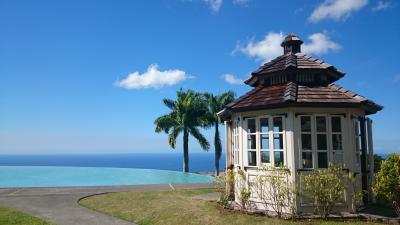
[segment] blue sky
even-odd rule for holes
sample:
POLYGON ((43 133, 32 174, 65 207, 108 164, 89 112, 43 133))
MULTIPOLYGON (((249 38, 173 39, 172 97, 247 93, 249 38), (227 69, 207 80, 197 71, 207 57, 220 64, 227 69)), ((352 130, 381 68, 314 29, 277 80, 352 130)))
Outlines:
MULTIPOLYGON (((163 97, 173 98, 180 87, 217 93, 233 89, 239 96, 251 88, 238 84, 263 62, 281 54, 279 43, 282 37, 290 32, 294 32, 304 40, 303 50, 334 65, 347 74, 338 83, 385 106, 384 110, 373 116, 374 124, 374 142, 376 150, 382 152, 400 151, 400 120, 398 115, 400 94, 400 69, 397 55, 400 50, 400 3, 393 0, 376 1, 368 0, 283 1, 241 0, 219 0, 105 1, 44 1, 0 0, 0 153, 12 154, 79 153, 95 153, 166 152, 169 148, 165 135, 154 133, 153 119, 169 111, 162 104, 163 97)), ((193 151, 201 151, 194 141, 191 145, 193 151)), ((211 141, 212 131, 205 131, 211 141)))

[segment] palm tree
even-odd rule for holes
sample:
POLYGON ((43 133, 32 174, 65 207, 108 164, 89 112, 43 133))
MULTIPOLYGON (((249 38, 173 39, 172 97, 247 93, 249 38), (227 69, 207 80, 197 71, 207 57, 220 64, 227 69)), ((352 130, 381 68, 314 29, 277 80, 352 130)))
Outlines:
POLYGON ((157 118, 154 123, 156 126, 155 131, 158 133, 164 131, 168 136, 168 143, 174 150, 176 146, 176 141, 179 134, 183 132, 183 172, 189 172, 189 134, 197 139, 202 149, 207 150, 209 149, 210 145, 204 136, 199 131, 198 127, 207 127, 208 123, 206 116, 208 111, 207 106, 207 102, 203 99, 201 95, 190 90, 184 91, 181 88, 177 93, 177 100, 163 99, 164 104, 172 111, 168 114, 164 115, 157 118))
POLYGON ((222 151, 220 136, 219 131, 219 124, 222 123, 222 122, 217 115, 217 113, 223 109, 225 105, 233 101, 235 96, 234 92, 230 91, 229 91, 216 96, 210 93, 205 93, 204 95, 208 101, 209 115, 208 117, 210 125, 215 127, 214 143, 215 151, 215 166, 216 174, 218 177, 219 173, 219 162, 221 157, 222 151))

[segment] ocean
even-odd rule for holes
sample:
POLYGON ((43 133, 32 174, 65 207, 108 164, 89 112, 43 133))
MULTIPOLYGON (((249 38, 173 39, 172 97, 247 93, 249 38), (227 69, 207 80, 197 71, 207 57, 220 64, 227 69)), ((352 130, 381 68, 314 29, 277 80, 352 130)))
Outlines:
MULTIPOLYGON (((0 166, 65 166, 88 167, 105 167, 128 168, 135 168, 156 169, 165 170, 182 171, 182 164, 183 158, 182 153, 136 153, 132 154, 76 154, 54 155, 0 155, 0 166)), ((214 171, 214 152, 207 153, 189 153, 189 168, 191 172, 205 173, 214 171)), ((223 170, 225 166, 225 155, 222 155, 220 162, 220 170, 223 170)))

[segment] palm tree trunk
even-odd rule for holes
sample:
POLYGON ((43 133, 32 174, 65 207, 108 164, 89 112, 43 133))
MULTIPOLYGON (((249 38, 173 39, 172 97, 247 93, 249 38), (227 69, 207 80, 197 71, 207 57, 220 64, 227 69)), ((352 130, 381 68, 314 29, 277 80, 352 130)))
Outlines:
POLYGON ((219 126, 218 122, 216 123, 215 124, 215 134, 214 138, 215 154, 215 171, 217 177, 219 174, 219 163, 222 151, 221 143, 220 139, 219 130, 219 126))
POLYGON ((183 139, 183 172, 189 172, 189 152, 188 154, 189 149, 188 147, 189 135, 188 131, 185 129, 184 128, 183 139))

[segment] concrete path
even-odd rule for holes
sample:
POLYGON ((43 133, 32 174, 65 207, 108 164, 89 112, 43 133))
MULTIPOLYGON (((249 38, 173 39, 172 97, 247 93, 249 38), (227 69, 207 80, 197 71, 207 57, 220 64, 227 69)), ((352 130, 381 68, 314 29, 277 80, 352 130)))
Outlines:
POLYGON ((96 194, 111 192, 161 190, 182 189, 205 188, 211 187, 211 184, 202 184, 172 185, 146 185, 124 186, 102 187, 87 187, 65 188, 33 188, 11 189, 0 189, 0 205, 18 210, 43 219, 51 223, 59 225, 133 225, 131 223, 99 213, 83 207, 78 204, 79 200, 84 197, 96 194))

